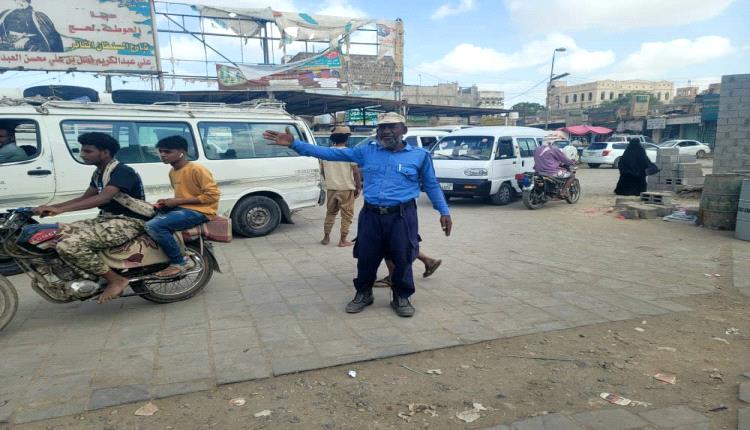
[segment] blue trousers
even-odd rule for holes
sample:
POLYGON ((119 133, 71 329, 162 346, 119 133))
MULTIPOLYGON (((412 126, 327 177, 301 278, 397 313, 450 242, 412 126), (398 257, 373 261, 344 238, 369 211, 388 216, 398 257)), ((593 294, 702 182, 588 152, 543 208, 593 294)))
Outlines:
POLYGON ((416 204, 412 201, 402 205, 398 211, 387 214, 381 214, 365 207, 359 213, 357 237, 354 248, 354 257, 358 259, 357 266, 357 278, 353 281, 357 292, 365 292, 371 290, 376 278, 378 269, 384 257, 392 260, 395 266, 391 280, 395 294, 401 297, 407 298, 415 292, 412 268, 412 264, 416 258, 419 249, 418 236, 418 221, 416 204))
POLYGON ((172 234, 176 231, 185 230, 208 221, 208 219, 204 214, 191 210, 177 207, 166 212, 160 212, 153 218, 146 223, 145 229, 149 236, 155 240, 169 258, 171 264, 179 265, 184 263, 184 258, 181 252, 178 244, 172 234))

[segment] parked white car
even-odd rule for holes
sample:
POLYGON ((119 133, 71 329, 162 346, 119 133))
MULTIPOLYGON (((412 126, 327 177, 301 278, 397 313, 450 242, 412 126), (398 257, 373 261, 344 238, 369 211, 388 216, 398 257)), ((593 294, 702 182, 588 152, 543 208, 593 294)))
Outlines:
MULTIPOLYGON (((581 163, 585 163, 592 168, 597 168, 603 164, 611 165, 614 168, 618 168, 620 159, 624 153, 627 143, 609 142, 594 142, 584 149, 580 161, 581 163)), ((657 146, 650 143, 643 143, 644 148, 648 157, 651 162, 656 162, 657 146)))
POLYGON ((579 161, 579 156, 577 148, 568 140, 558 140, 553 143, 569 158, 574 161, 579 161))
POLYGON ((451 132, 438 128, 432 128, 410 127, 403 138, 405 141, 413 146, 423 148, 429 151, 440 138, 449 134, 451 132))
POLYGON ((667 148, 678 147, 680 155, 694 155, 698 158, 703 158, 712 151, 709 146, 703 143, 693 140, 670 140, 660 143, 658 146, 662 148, 667 148))

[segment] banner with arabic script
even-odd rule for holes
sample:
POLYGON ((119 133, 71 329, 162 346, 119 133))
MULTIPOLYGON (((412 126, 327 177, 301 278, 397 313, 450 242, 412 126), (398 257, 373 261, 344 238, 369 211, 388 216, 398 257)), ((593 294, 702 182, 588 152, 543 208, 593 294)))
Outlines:
POLYGON ((157 73, 157 66, 154 45, 155 37, 149 0, 0 0, 0 70, 13 69, 63 71, 97 71, 143 73, 157 73))

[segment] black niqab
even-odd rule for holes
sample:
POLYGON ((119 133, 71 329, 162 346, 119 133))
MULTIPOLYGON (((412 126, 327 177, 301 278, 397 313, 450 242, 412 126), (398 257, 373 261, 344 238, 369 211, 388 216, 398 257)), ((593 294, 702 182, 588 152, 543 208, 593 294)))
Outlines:
POLYGON ((645 177, 646 175, 645 171, 649 167, 650 163, 645 150, 638 140, 632 139, 627 146, 619 162, 618 168, 621 174, 639 177, 645 177))

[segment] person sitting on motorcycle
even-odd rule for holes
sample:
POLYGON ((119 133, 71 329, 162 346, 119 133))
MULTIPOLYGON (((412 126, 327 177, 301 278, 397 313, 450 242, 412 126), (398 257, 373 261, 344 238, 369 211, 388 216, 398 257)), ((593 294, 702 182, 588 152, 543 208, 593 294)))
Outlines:
POLYGON ((100 256, 99 252, 121 245, 135 238, 144 232, 145 221, 154 215, 153 207, 144 201, 145 197, 141 177, 130 167, 113 159, 120 147, 116 139, 108 134, 96 132, 82 134, 77 138, 80 145, 80 157, 86 164, 97 166, 89 186, 82 196, 77 198, 53 205, 45 205, 34 208, 34 213, 41 216, 51 216, 98 207, 101 211, 97 218, 59 225, 60 240, 56 246, 57 253, 63 261, 85 272, 106 278, 107 286, 100 296, 98 302, 103 303, 120 295, 128 285, 128 280, 107 266, 100 256))
POLYGON ((184 257, 178 244, 173 235, 175 231, 184 230, 209 221, 217 214, 220 191, 210 171, 204 167, 187 159, 188 144, 185 138, 176 135, 161 139, 156 145, 161 159, 165 164, 170 164, 172 168, 169 173, 169 178, 175 194, 175 198, 161 199, 156 202, 158 214, 146 224, 146 231, 160 246, 170 259, 170 266, 156 273, 156 277, 172 277, 190 269, 192 265, 192 261, 184 257))
POLYGON ((562 188, 561 197, 566 198, 568 187, 571 185, 573 177, 568 167, 575 165, 575 161, 568 158, 554 142, 561 139, 560 135, 556 133, 551 133, 544 137, 543 144, 534 150, 534 169, 536 173, 541 175, 567 179, 562 188))

